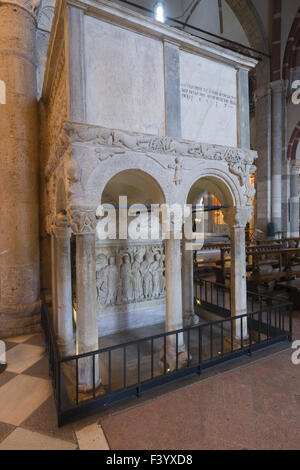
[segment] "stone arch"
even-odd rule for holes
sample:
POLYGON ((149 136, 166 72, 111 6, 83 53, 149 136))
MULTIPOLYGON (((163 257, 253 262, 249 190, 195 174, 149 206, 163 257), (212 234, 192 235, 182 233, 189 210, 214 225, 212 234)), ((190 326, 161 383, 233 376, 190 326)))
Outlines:
POLYGON ((129 205, 136 203, 149 204, 150 202, 154 204, 161 204, 165 202, 165 196, 160 185, 154 177, 143 171, 134 169, 127 169, 129 170, 124 170, 117 173, 111 178, 107 182, 103 190, 101 197, 101 203, 117 202, 116 199, 119 195, 127 196, 129 205))
POLYGON ((296 67, 300 67, 300 7, 299 7, 292 26, 288 39, 285 51, 283 63, 283 79, 287 80, 291 78, 291 73, 296 67))
POLYGON ((165 203, 169 203, 172 197, 172 192, 166 182, 165 176, 160 165, 154 165, 152 158, 144 158, 139 154, 131 153, 130 159, 118 157, 113 165, 111 159, 108 159, 102 162, 91 174, 88 179, 87 188, 91 190, 89 194, 89 200, 91 200, 91 192, 94 193, 96 200, 94 200, 94 204, 99 204, 106 186, 109 181, 120 173, 125 172, 131 172, 128 174, 136 174, 138 179, 138 175, 148 175, 144 177, 149 178, 153 183, 155 190, 161 193, 161 198, 165 203))
POLYGON ((288 151, 287 155, 289 160, 296 160, 296 158, 297 150, 300 139, 300 121, 299 121, 292 134, 288 145, 288 151))
POLYGON ((215 195, 221 203, 223 205, 230 207, 234 207, 243 205, 243 195, 241 192, 240 187, 230 175, 215 169, 206 169, 199 174, 193 177, 193 179, 189 182, 189 186, 186 195, 186 202, 190 204, 193 203, 196 197, 202 190, 206 190, 215 195))
POLYGON ((245 32, 250 43, 253 48, 263 51, 268 52, 268 42, 266 37, 264 33, 262 24, 258 14, 254 6, 250 0, 226 0, 228 4, 236 16, 245 32))

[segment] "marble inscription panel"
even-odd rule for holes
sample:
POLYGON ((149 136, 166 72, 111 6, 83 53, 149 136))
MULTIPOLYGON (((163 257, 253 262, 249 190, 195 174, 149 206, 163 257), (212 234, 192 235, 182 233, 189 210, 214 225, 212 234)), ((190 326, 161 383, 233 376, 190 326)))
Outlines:
POLYGON ((182 138, 202 142, 237 147, 237 74, 236 70, 228 65, 224 64, 189 53, 182 51, 180 56, 181 74, 181 96, 182 138))

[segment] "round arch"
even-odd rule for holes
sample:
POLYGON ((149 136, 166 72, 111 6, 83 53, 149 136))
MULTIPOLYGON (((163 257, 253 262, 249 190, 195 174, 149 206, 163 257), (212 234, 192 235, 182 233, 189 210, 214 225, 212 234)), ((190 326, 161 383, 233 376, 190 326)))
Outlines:
MULTIPOLYGON (((140 155, 132 153, 130 159, 119 157, 115 157, 114 161, 108 159, 102 162, 92 173, 89 177, 86 185, 89 196, 89 200, 94 202, 90 204, 98 205, 101 200, 105 189, 110 180, 111 180, 119 174, 125 174, 126 171, 130 178, 130 186, 141 186, 142 181, 146 185, 144 188, 152 185, 153 189, 153 193, 157 192, 160 196, 161 200, 166 203, 170 203, 171 194, 170 187, 163 171, 161 171, 161 166, 158 164, 153 166, 153 160, 150 158, 144 158, 140 155)), ((117 177, 122 179, 122 175, 117 177)))
POLYGON ((191 181, 187 192, 185 201, 189 204, 193 204, 202 191, 207 191, 216 196, 220 203, 229 207, 239 206, 242 205, 242 195, 237 185, 229 175, 218 170, 211 170, 205 169, 202 174, 199 174, 191 181))
POLYGON ((300 121, 299 121, 292 134, 288 145, 288 151, 287 155, 289 160, 296 160, 296 158, 297 150, 300 139, 300 121))
POLYGON ((147 205, 154 204, 162 204, 166 202, 166 199, 163 191, 160 185, 155 178, 148 173, 141 170, 133 169, 127 169, 129 170, 124 170, 117 173, 108 180, 101 194, 101 203, 112 203, 117 204, 119 196, 127 196, 129 205, 138 203, 147 205))
POLYGON ((256 49, 267 52, 268 50, 268 42, 266 37, 264 33, 260 18, 253 3, 249 0, 225 0, 234 13, 239 21, 248 39, 251 46, 256 49))
POLYGON ((300 40, 300 6, 297 12, 291 29, 288 38, 284 56, 283 65, 283 71, 282 73, 285 80, 291 78, 290 75, 294 69, 296 67, 300 65, 300 54, 299 50, 300 40))

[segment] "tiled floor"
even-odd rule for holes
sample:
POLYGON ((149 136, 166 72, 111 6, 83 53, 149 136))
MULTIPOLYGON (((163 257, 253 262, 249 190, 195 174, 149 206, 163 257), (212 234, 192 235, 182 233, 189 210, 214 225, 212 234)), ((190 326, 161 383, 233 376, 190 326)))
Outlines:
MULTIPOLYGON (((138 401, 134 399, 120 404, 73 424, 58 429, 51 386, 48 376, 48 365, 41 334, 11 339, 7 344, 8 369, 0 376, 0 449, 101 449, 127 450, 138 449, 171 449, 178 450, 189 449, 300 449, 300 366, 293 365, 291 361, 292 352, 287 344, 283 351, 277 347, 248 359, 238 360, 220 367, 198 379, 188 379, 184 382, 174 384, 146 395, 138 401)), ((294 331, 295 339, 300 339, 300 314, 295 312, 294 331)))
POLYGON ((41 333, 17 338, 11 338, 6 344, 7 353, 6 357, 8 366, 5 372, 0 375, 0 450, 64 450, 87 449, 92 446, 101 449, 108 449, 108 445, 97 417, 92 418, 58 429, 55 407, 52 392, 52 388, 48 372, 48 359, 45 353, 44 342, 41 333))

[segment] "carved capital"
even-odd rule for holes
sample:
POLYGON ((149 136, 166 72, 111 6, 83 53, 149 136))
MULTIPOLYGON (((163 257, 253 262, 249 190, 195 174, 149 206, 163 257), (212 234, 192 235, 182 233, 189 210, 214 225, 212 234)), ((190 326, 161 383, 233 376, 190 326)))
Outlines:
POLYGON ((54 223, 51 228, 52 233, 53 233, 56 238, 63 238, 63 239, 72 237, 71 236, 71 229, 69 225, 67 216, 65 213, 61 212, 54 217, 54 223))
POLYGON ((95 208, 89 208, 71 207, 68 211, 67 215, 69 223, 74 234, 80 235, 81 234, 94 233, 97 225, 96 212, 95 208))
POLYGON ((227 225, 228 224, 232 229, 232 227, 239 228, 245 228, 247 224, 251 221, 253 209, 252 206, 238 206, 236 207, 232 207, 234 208, 224 210, 224 219, 227 225))

